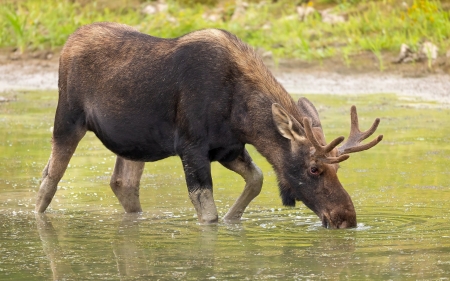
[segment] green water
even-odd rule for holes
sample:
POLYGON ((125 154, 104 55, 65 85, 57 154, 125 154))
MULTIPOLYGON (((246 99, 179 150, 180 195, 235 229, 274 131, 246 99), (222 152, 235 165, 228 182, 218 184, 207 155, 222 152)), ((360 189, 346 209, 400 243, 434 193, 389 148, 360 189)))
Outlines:
MULTIPOLYGON (((144 212, 139 215, 125 215, 108 185, 116 157, 89 133, 81 142, 46 215, 36 217, 32 210, 41 172, 49 158, 51 130, 57 94, 53 92, 19 92, 6 95, 16 100, 0 104, 0 280, 267 280, 390 280, 447 280, 450 276, 450 125, 450 108, 439 104, 400 99, 392 95, 354 96, 308 96, 318 108, 328 140, 341 135, 347 136, 349 129, 349 107, 357 104, 361 127, 367 128, 375 117, 383 119, 378 131, 386 137, 376 148, 354 155, 340 165, 339 178, 352 198, 358 215, 358 228, 348 230, 328 230, 321 227, 321 222, 311 211, 301 204, 294 208, 284 208, 279 198, 275 175, 265 160, 250 146, 249 151, 266 176, 263 191, 250 205, 241 224, 198 225, 189 199, 179 158, 174 158, 146 164, 141 186, 141 201, 144 212)), ((214 191, 219 216, 223 216, 242 190, 244 182, 241 178, 215 163, 213 167, 214 191)))

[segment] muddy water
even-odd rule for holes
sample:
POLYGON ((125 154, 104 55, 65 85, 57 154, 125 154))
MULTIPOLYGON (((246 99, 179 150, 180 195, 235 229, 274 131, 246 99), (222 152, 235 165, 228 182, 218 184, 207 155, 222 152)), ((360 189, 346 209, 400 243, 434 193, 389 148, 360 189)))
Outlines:
MULTIPOLYGON (((334 280, 339 279, 362 280, 432 280, 447 279, 450 275, 450 126, 450 109, 438 104, 401 99, 388 95, 356 96, 309 96, 318 107, 328 139, 348 133, 350 104, 358 105, 362 127, 367 127, 375 117, 382 117, 379 132, 385 135, 383 142, 372 150, 354 155, 340 166, 339 177, 352 197, 358 214, 357 229, 330 231, 322 228, 319 219, 301 204, 294 208, 282 207, 277 190, 275 176, 267 162, 250 147, 250 153, 266 175, 262 193, 249 207, 241 224, 198 225, 186 189, 179 159, 173 158, 146 165, 141 187, 141 198, 144 211, 141 215, 125 215, 108 185, 114 162, 114 155, 108 151, 90 133, 83 139, 75 154, 46 215, 35 215, 32 210, 41 172, 50 154, 50 133, 56 99, 56 92, 26 92, 9 95, 16 100, 0 105, 0 280, 159 280, 334 280)), ((219 165, 213 164, 215 198, 220 216, 224 215, 243 188, 243 180, 219 165)))

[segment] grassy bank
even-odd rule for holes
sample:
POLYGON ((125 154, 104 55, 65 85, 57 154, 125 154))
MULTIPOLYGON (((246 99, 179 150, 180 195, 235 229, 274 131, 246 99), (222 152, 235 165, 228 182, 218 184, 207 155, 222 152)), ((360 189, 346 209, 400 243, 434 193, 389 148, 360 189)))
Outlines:
POLYGON ((305 5, 315 8, 316 12, 301 21, 296 10, 301 1, 279 0, 274 3, 270 1, 250 1, 246 7, 240 7, 239 1, 229 0, 205 0, 201 1, 187 0, 167 0, 167 9, 151 15, 141 12, 146 5, 154 3, 137 0, 98 1, 38 0, 5 0, 0 9, 0 47, 17 48, 20 53, 37 50, 56 49, 62 46, 69 35, 82 25, 98 21, 110 21, 119 22, 134 26, 143 32, 162 37, 176 37, 193 30, 210 27, 222 28, 231 31, 253 46, 272 53, 276 58, 298 58, 306 60, 319 60, 330 57, 339 57, 346 61, 351 60, 351 56, 363 51, 373 52, 378 58, 382 52, 398 53, 403 42, 415 49, 422 40, 428 40, 439 47, 439 55, 444 55, 450 47, 450 24, 448 7, 450 3, 430 0, 339 1, 323 0, 314 0, 305 5), (320 12, 326 8, 332 8, 332 13, 341 16, 346 21, 332 24, 324 22, 320 12), (242 13, 236 12, 243 9, 242 13))

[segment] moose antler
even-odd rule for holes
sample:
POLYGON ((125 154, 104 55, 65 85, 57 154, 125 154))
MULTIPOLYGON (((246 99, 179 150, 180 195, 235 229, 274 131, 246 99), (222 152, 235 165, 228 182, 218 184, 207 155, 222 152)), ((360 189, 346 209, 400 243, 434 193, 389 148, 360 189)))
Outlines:
POLYGON ((351 127, 350 134, 347 140, 343 145, 338 148, 338 155, 347 155, 347 154, 366 150, 371 148, 377 144, 383 139, 383 135, 379 135, 377 138, 366 144, 360 145, 361 142, 371 136, 376 130, 380 122, 380 118, 376 118, 374 122, 371 127, 367 131, 361 132, 359 128, 357 111, 356 110, 356 106, 353 105, 351 108, 351 127))
POLYGON ((326 156, 331 151, 344 140, 344 137, 342 136, 335 139, 326 145, 321 145, 313 133, 312 125, 309 117, 303 118, 303 123, 306 135, 306 136, 313 146, 315 150, 313 151, 311 156, 313 156, 317 159, 327 164, 333 164, 341 162, 349 158, 349 155, 341 155, 337 157, 326 156))

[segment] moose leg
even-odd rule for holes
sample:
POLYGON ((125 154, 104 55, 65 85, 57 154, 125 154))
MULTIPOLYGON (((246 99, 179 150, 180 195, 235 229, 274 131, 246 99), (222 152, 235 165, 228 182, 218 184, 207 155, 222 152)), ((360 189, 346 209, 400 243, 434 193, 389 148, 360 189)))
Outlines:
POLYGON ((218 215, 213 196, 211 172, 211 165, 209 159, 196 156, 183 156, 182 161, 186 179, 190 199, 196 210, 198 217, 199 223, 214 223, 218 221, 218 215))
POLYGON ((116 162, 113 174, 111 178, 110 185, 115 195, 116 195, 124 209, 126 213, 142 212, 139 197, 139 187, 141 176, 142 176, 145 164, 144 162, 139 162, 127 160, 119 156, 118 155, 116 162))
POLYGON ((76 148, 84 133, 83 133, 72 139, 67 138, 68 141, 57 141, 53 138, 52 152, 49 160, 42 174, 42 181, 37 195, 35 211, 41 213, 45 211, 51 202, 57 190, 57 185, 63 176, 69 162, 76 148))
POLYGON ((224 221, 231 222, 238 221, 241 219, 242 215, 246 208, 249 204, 260 192, 262 188, 263 180, 263 175, 260 169, 255 165, 250 156, 245 149, 242 154, 236 159, 230 162, 219 162, 224 166, 229 169, 237 173, 243 177, 246 183, 244 190, 242 193, 224 217, 224 221))

